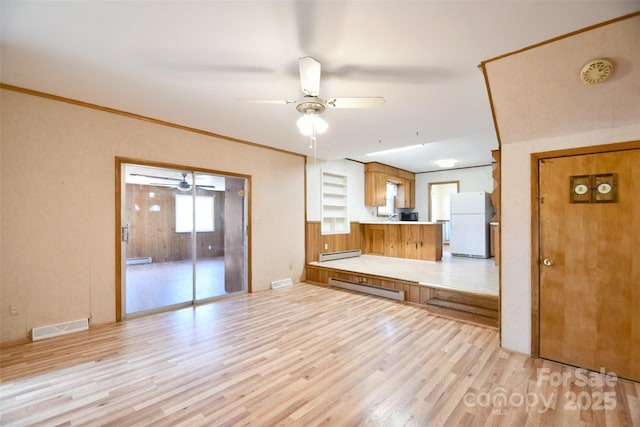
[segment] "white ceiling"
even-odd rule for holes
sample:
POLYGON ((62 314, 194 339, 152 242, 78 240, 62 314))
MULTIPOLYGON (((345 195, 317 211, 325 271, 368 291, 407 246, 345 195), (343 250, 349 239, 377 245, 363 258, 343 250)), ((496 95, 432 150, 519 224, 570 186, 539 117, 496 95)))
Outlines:
POLYGON ((296 59, 311 55, 323 64, 320 97, 384 96, 386 104, 378 109, 327 109, 322 116, 330 123, 328 132, 318 137, 317 157, 328 160, 348 158, 366 162, 377 161, 415 172, 438 170, 437 159, 454 158, 461 167, 489 164, 497 142, 480 62, 594 24, 640 10, 640 1, 351 1, 52 1, 32 2, 3 0, 0 4, 1 19, 0 76, 3 83, 92 103, 311 156, 306 137, 299 134, 294 123, 299 116, 294 105, 274 105, 239 102, 238 98, 301 99, 296 59), (378 156, 365 156, 369 152, 425 144, 413 150, 378 156))

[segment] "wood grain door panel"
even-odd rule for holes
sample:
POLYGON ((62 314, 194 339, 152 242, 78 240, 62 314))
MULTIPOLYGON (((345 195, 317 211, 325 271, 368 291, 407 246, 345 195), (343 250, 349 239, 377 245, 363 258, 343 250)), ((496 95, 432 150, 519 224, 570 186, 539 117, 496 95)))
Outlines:
POLYGON ((640 380, 640 224, 640 150, 623 151, 565 157, 541 160, 539 166, 540 202, 539 206, 540 238, 540 357, 598 371, 602 368, 629 379, 640 380), (570 203, 570 176, 615 173, 617 178, 617 203, 570 203), (549 259, 554 265, 544 266, 543 259, 549 259))

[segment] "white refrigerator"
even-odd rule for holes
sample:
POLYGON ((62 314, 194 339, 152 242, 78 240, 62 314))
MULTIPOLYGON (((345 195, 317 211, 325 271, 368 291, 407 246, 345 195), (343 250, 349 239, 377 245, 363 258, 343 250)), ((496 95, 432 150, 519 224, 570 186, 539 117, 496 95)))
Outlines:
POLYGON ((450 246, 449 248, 452 255, 473 257, 480 258, 488 258, 490 255, 489 236, 489 223, 493 215, 493 209, 491 203, 491 197, 490 193, 485 192, 451 193, 451 199, 450 246))

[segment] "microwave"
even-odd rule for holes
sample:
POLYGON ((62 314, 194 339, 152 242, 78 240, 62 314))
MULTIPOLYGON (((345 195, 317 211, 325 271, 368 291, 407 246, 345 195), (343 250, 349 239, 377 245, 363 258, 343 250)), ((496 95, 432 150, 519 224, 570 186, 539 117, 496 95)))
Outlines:
POLYGON ((400 214, 400 220, 403 221, 418 221, 418 212, 404 212, 400 214))

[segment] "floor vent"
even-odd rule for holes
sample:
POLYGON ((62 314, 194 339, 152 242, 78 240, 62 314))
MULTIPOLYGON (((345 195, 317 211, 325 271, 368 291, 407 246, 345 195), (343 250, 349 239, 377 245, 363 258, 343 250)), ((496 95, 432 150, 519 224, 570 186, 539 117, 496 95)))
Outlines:
POLYGON ((405 292, 402 290, 391 289, 359 283, 355 283, 339 279, 330 278, 329 285, 332 286, 368 294, 392 299, 400 301, 405 301, 405 292))
POLYGON ((89 322, 87 318, 40 327, 36 327, 32 329, 32 340, 35 341, 80 331, 88 330, 89 326, 89 322))
POLYGON ((353 250, 341 251, 337 252, 323 253, 319 254, 319 262, 334 260, 361 256, 361 249, 353 250))
POLYGON ((292 279, 290 278, 286 278, 284 279, 277 280, 271 282, 271 287, 272 289, 276 289, 293 285, 292 279))

